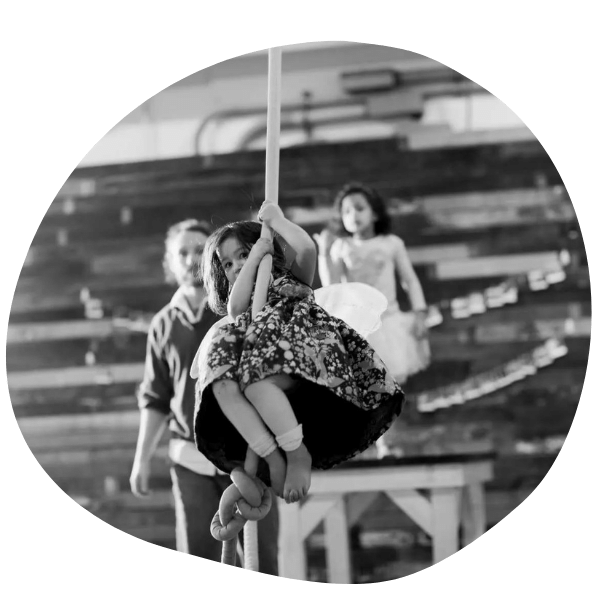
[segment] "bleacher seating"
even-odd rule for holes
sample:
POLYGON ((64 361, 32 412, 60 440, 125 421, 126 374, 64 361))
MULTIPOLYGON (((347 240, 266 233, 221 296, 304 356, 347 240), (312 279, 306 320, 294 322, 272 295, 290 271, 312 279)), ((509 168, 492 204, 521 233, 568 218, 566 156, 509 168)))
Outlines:
MULTIPOLYGON (((430 333, 434 364, 406 384, 408 394, 457 381, 489 368, 535 346, 543 331, 563 331, 569 354, 536 375, 471 403, 423 415, 410 404, 390 435, 410 454, 500 450, 501 475, 494 481, 489 512, 492 525, 510 511, 542 479, 557 451, 527 455, 531 471, 508 480, 506 474, 524 463, 517 446, 567 434, 581 392, 589 347, 590 291, 585 252, 572 205, 553 163, 537 141, 427 150, 406 150, 393 139, 346 144, 305 146, 281 151, 280 205, 312 234, 322 228, 333 193, 348 180, 359 180, 378 188, 393 206, 393 230, 404 238, 429 301, 436 304, 496 284, 508 276, 558 259, 560 252, 569 251, 565 280, 542 291, 523 291, 517 304, 460 320, 447 319, 430 333)), ((159 507, 147 508, 125 494, 137 427, 135 391, 145 347, 145 331, 116 324, 117 317, 147 317, 168 302, 173 290, 164 283, 161 262, 164 232, 170 224, 194 215, 216 226, 233 219, 249 219, 261 204, 264 192, 264 152, 246 152, 220 156, 76 169, 49 208, 33 240, 15 292, 9 325, 7 364, 12 403, 26 439, 41 464, 68 494, 93 500, 87 507, 109 523, 167 546, 167 494, 159 507), (120 492, 106 495, 105 478, 115 477, 120 492), (161 527, 153 538, 150 514, 161 527), (146 510, 144 523, 138 513, 146 510)), ((157 485, 168 488, 166 460, 156 458, 157 485)), ((378 517, 373 511, 363 525, 377 529, 378 517)))

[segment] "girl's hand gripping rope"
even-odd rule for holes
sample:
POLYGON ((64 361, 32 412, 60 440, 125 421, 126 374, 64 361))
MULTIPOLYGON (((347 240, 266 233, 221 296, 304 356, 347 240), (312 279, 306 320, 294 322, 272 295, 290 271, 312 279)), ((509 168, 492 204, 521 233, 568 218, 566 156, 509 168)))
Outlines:
POLYGON ((273 242, 266 238, 261 237, 257 241, 251 248, 249 257, 259 263, 265 255, 269 254, 273 255, 274 251, 273 242))
POLYGON ((286 220, 285 216, 281 208, 276 204, 268 201, 264 201, 260 209, 258 215, 258 219, 272 228, 276 228, 277 224, 278 223, 286 220))

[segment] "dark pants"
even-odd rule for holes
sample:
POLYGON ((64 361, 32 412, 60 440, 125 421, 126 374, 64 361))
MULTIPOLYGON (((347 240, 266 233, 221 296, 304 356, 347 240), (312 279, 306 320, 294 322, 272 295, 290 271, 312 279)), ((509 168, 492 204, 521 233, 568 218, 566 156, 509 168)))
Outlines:
MULTIPOLYGON (((219 501, 223 491, 232 483, 227 475, 208 476, 200 475, 178 464, 174 464, 171 468, 176 517, 176 536, 177 550, 200 557, 216 561, 221 561, 222 543, 213 538, 210 531, 211 522, 218 509, 219 501)), ((267 574, 278 575, 278 538, 279 524, 277 507, 274 494, 273 503, 269 515, 258 522, 259 571, 267 574)))

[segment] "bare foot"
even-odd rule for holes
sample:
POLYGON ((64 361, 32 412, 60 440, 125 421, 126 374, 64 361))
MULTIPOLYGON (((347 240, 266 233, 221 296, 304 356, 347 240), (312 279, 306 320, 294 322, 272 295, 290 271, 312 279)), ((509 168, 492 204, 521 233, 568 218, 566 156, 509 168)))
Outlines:
POLYGON ((270 474, 271 486, 273 490, 278 497, 283 498, 284 490, 284 483, 286 479, 286 463, 279 449, 276 449, 264 458, 268 465, 270 474))
POLYGON ((287 504, 301 501, 306 495, 310 487, 311 475, 312 458, 305 445, 301 444, 296 450, 286 452, 287 462, 287 469, 283 496, 287 504))

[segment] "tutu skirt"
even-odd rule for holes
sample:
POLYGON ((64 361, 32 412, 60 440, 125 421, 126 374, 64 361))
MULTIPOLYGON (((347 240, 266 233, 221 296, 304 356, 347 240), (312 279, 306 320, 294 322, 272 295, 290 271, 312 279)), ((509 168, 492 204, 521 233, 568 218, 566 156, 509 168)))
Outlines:
POLYGON ((414 334, 414 330, 416 315, 411 312, 404 312, 397 309, 386 313, 382 316, 382 326, 367 336, 367 340, 383 361, 391 373, 399 384, 404 383, 408 377, 427 368, 430 364, 431 356, 430 346, 427 338, 417 338, 414 334))

